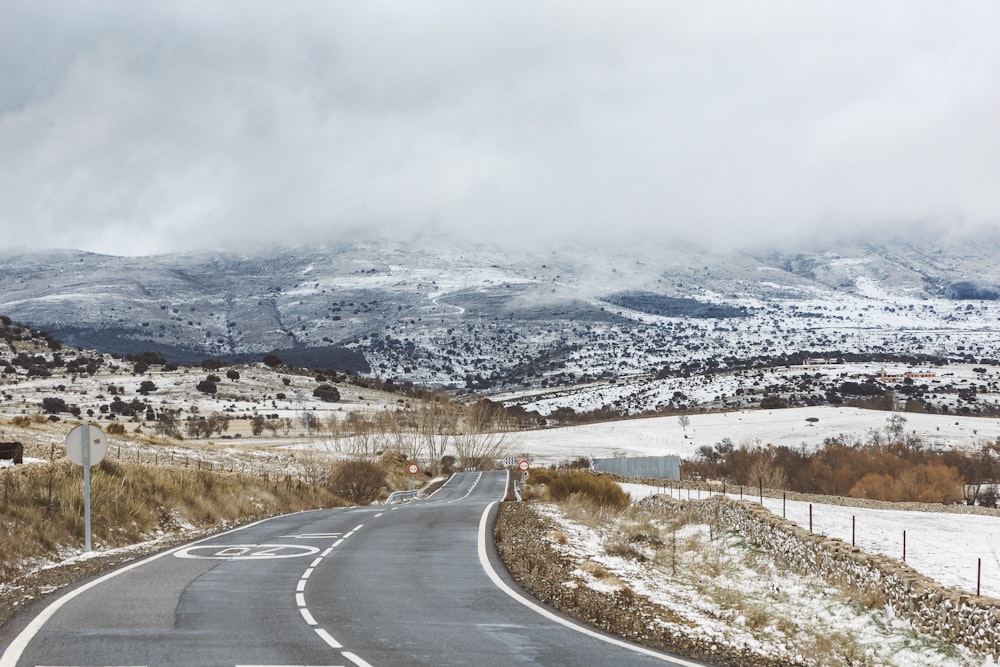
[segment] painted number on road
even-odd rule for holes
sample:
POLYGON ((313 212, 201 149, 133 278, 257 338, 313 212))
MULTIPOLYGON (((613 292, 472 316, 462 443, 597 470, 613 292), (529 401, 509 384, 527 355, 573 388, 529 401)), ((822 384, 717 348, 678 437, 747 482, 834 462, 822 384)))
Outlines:
POLYGON ((195 545, 174 553, 175 557, 185 559, 245 560, 283 559, 315 555, 320 551, 318 548, 304 545, 260 544, 255 545, 247 544, 237 544, 233 545, 195 545))

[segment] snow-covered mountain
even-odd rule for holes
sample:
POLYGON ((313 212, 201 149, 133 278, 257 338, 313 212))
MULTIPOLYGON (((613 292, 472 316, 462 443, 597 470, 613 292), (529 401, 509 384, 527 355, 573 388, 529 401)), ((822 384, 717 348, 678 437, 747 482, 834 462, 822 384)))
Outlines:
POLYGON ((793 353, 931 355, 974 361, 999 358, 1000 278, 995 267, 1000 243, 984 241, 952 247, 913 243, 844 246, 821 251, 725 254, 666 247, 601 251, 579 247, 523 253, 497 248, 361 242, 345 246, 133 257, 117 257, 70 251, 0 254, 0 314, 48 332, 70 344, 112 353, 156 351, 175 361, 199 361, 204 358, 257 359, 272 351, 288 362, 458 388, 534 388, 683 368, 685 364, 708 368, 737 366, 753 358, 793 353))

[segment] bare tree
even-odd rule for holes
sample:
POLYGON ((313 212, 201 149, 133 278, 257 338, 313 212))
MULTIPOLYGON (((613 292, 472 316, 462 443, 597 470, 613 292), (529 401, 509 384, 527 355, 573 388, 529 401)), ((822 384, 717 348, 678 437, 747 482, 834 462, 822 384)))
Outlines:
POLYGON ((452 443, 461 468, 481 468, 490 465, 498 459, 502 458, 507 450, 513 425, 509 423, 503 407, 483 399, 466 407, 460 418, 455 424, 452 436, 452 443))
POLYGON ((425 452, 429 460, 432 474, 438 475, 440 460, 447 449, 449 435, 455 431, 455 422, 457 417, 454 407, 447 397, 441 396, 436 396, 429 399, 420 401, 414 409, 413 414, 415 421, 415 436, 421 450, 425 452))
POLYGON ((690 424, 690 417, 687 415, 682 415, 678 417, 678 423, 682 426, 682 430, 686 433, 686 429, 690 424))

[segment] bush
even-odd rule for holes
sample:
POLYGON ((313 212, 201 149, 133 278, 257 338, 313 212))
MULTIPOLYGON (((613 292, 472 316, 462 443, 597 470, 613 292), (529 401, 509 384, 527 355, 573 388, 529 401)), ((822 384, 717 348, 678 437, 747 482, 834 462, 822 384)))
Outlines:
POLYGON ((64 399, 55 397, 47 397, 42 399, 42 407, 44 412, 51 414, 66 412, 69 412, 68 407, 64 399))
POLYGON ((339 401, 341 397, 339 391, 331 385, 327 384, 322 384, 313 391, 313 395, 325 402, 335 402, 339 401))
POLYGON ((557 472, 551 471, 539 471, 543 474, 532 473, 532 481, 545 480, 550 498, 555 501, 565 500, 574 495, 581 495, 600 507, 622 509, 630 505, 630 499, 617 483, 605 477, 601 477, 582 471, 557 472))
POLYGON ((196 389, 202 393, 211 394, 215 394, 217 391, 217 384, 206 379, 200 382, 196 385, 196 389))
POLYGON ((380 466, 369 462, 361 461, 347 461, 338 465, 333 474, 331 482, 331 489, 334 493, 359 505, 369 504, 375 500, 385 483, 386 473, 380 466))

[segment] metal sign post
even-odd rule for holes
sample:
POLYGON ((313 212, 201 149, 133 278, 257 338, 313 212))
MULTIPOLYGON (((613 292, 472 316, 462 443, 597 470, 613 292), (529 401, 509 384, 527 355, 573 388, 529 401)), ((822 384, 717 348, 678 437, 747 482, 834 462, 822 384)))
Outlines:
POLYGON ((83 445, 82 449, 83 463, 84 493, 85 531, 85 552, 89 553, 92 549, 91 510, 90 455, 89 424, 84 423, 82 434, 83 445))
POLYGON ((107 451, 107 438, 98 427, 85 423, 74 428, 66 437, 65 444, 67 455, 73 462, 83 467, 84 487, 85 552, 90 552, 92 548, 91 515, 91 494, 90 467, 100 462, 104 457, 107 451))

